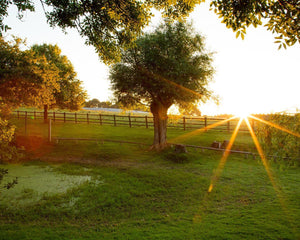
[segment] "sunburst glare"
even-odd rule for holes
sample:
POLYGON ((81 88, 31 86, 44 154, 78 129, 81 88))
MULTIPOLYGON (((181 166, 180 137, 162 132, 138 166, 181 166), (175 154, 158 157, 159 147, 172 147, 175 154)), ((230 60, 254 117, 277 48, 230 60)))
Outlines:
POLYGON ((250 115, 250 111, 246 108, 240 108, 242 109, 237 109, 239 110, 235 111, 235 117, 242 119, 242 120, 248 118, 250 115))

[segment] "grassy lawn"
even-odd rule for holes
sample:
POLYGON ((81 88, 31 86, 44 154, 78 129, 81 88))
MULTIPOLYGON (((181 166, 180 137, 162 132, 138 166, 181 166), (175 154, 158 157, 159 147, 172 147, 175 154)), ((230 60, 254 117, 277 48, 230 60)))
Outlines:
MULTIPOLYGON (((272 184, 260 159, 247 158, 238 154, 231 154, 228 159, 220 177, 212 191, 208 194, 208 189, 222 157, 222 153, 218 152, 189 149, 187 154, 174 154, 173 149, 158 153, 149 151, 146 146, 111 143, 107 142, 62 142, 49 145, 32 145, 27 159, 19 163, 0 165, 10 170, 4 182, 18 175, 19 182, 13 189, 0 191, 0 239, 176 239, 300 239, 300 181, 299 168, 281 168, 279 164, 271 163, 270 171, 274 179, 272 184)), ((96 125, 55 123, 52 134, 56 137, 75 137, 133 141, 152 145, 153 129, 101 126, 96 125)), ((209 146, 214 141, 230 140, 231 134, 215 132, 197 133, 171 129, 167 131, 169 141, 204 146, 209 146)), ((254 151, 254 146, 250 136, 244 132, 237 136, 234 148, 242 150, 254 151)), ((39 136, 47 136, 47 131, 41 123, 31 121, 28 127, 28 133, 39 136)), ((22 123, 18 123, 20 135, 23 131, 22 123)))

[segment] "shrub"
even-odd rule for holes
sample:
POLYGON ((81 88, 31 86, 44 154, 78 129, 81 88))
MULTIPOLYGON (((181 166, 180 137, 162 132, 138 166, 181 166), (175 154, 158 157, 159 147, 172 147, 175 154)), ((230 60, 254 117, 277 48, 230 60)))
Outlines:
POLYGON ((258 123, 256 130, 258 138, 263 147, 266 154, 274 156, 282 160, 290 165, 293 164, 300 164, 300 141, 299 137, 300 131, 300 114, 296 114, 293 116, 289 115, 277 114, 266 115, 265 120, 280 126, 292 132, 293 134, 287 132, 263 123, 258 123))
POLYGON ((11 124, 6 120, 3 120, 0 116, 0 163, 2 162, 6 162, 16 158, 18 158, 18 154, 17 150, 15 146, 13 146, 12 142, 14 138, 15 128, 15 126, 11 124))

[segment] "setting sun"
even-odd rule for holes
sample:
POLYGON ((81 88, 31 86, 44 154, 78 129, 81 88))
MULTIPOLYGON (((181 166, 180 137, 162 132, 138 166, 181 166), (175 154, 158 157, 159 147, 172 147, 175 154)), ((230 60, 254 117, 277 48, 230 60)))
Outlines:
POLYGON ((236 111, 238 112, 234 114, 235 116, 241 119, 245 119, 250 116, 250 112, 248 111, 246 110, 248 109, 243 109, 238 111, 236 111))
POLYGON ((247 102, 243 101, 243 99, 239 100, 241 101, 237 101, 235 105, 233 106, 231 111, 234 116, 241 119, 245 119, 250 116, 250 114, 254 112, 253 108, 255 107, 247 102))

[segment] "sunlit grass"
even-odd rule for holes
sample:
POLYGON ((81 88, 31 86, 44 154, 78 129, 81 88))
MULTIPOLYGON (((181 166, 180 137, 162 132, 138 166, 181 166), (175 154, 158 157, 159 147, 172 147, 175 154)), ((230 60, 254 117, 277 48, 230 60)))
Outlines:
POLYGON ((237 126, 236 127, 228 144, 225 150, 217 168, 215 173, 212 178, 211 181, 208 191, 210 193, 213 189, 215 185, 220 177, 223 170, 231 149, 238 133, 242 120, 243 119, 240 119, 237 126))
MULTIPOLYGON (((268 161, 260 145, 255 133, 254 132, 247 118, 246 117, 245 121, 248 127, 253 140, 256 146, 258 152, 261 158, 262 162, 264 166, 270 181, 276 193, 277 197, 279 200, 283 210, 285 213, 288 220, 289 218, 289 221, 294 232, 296 233, 297 231, 295 228, 293 219, 291 219, 292 217, 287 205, 286 200, 275 179, 268 163, 268 161)), ((281 127, 271 124, 273 126, 284 131, 281 127)))
MULTIPOLYGON (((102 160, 101 164, 45 163, 34 162, 19 166, 21 175, 23 168, 29 170, 28 166, 43 170, 48 167, 54 170, 54 174, 60 173, 67 178, 71 176, 87 176, 93 180, 77 186, 73 185, 67 192, 60 194, 48 194, 39 201, 22 207, 6 208, 10 201, 0 203, 0 239, 74 239, 203 239, 207 240, 220 239, 253 239, 253 235, 259 239, 297 239, 292 232, 277 200, 273 187, 269 182, 263 166, 256 161, 238 156, 229 155, 230 161, 228 161, 217 184, 212 192, 207 194, 207 188, 211 174, 217 167, 222 154, 211 152, 191 152, 187 155, 188 161, 182 164, 177 164, 164 158, 166 154, 154 154, 150 152, 140 152, 139 147, 133 147, 123 156, 102 160), (204 204, 201 208, 201 221, 196 221, 195 213, 199 212, 199 204, 204 204), (205 204, 201 200, 205 195, 207 196, 205 204), (97 179, 102 184, 95 184, 97 179)), ((298 223, 300 214, 297 187, 300 180, 296 170, 292 169, 283 172, 275 170, 278 179, 284 187, 284 194, 288 196, 296 217, 293 221, 296 227, 298 223)), ((121 150, 118 145, 110 145, 104 144, 102 150, 109 154, 121 150)), ((66 154, 72 148, 59 149, 66 154)), ((30 198, 30 192, 26 190, 26 198, 30 198)), ((16 196, 12 194, 10 198, 15 201, 16 196)), ((23 177, 22 181, 27 182, 27 178, 23 177)), ((79 142, 75 148, 81 147, 79 142)))
MULTIPOLYGON (((257 138, 252 127, 251 126, 248 119, 250 117, 261 122, 291 134, 295 136, 299 137, 299 134, 291 132, 291 131, 273 123, 257 118, 252 116, 247 113, 242 112, 238 115, 239 121, 234 131, 227 147, 225 150, 217 168, 214 173, 211 179, 211 183, 210 184, 207 192, 210 193, 212 192, 215 186, 221 175, 230 152, 230 150, 234 142, 242 122, 243 121, 245 122, 248 128, 254 143, 259 154, 270 181, 276 193, 276 195, 286 216, 293 231, 297 235, 297 228, 294 224, 294 220, 289 210, 284 196, 273 175, 270 167, 257 138)), ((201 215, 197 213, 194 217, 194 221, 201 221, 201 215)), ((208 197, 207 193, 204 197, 202 205, 208 201, 208 197)))

